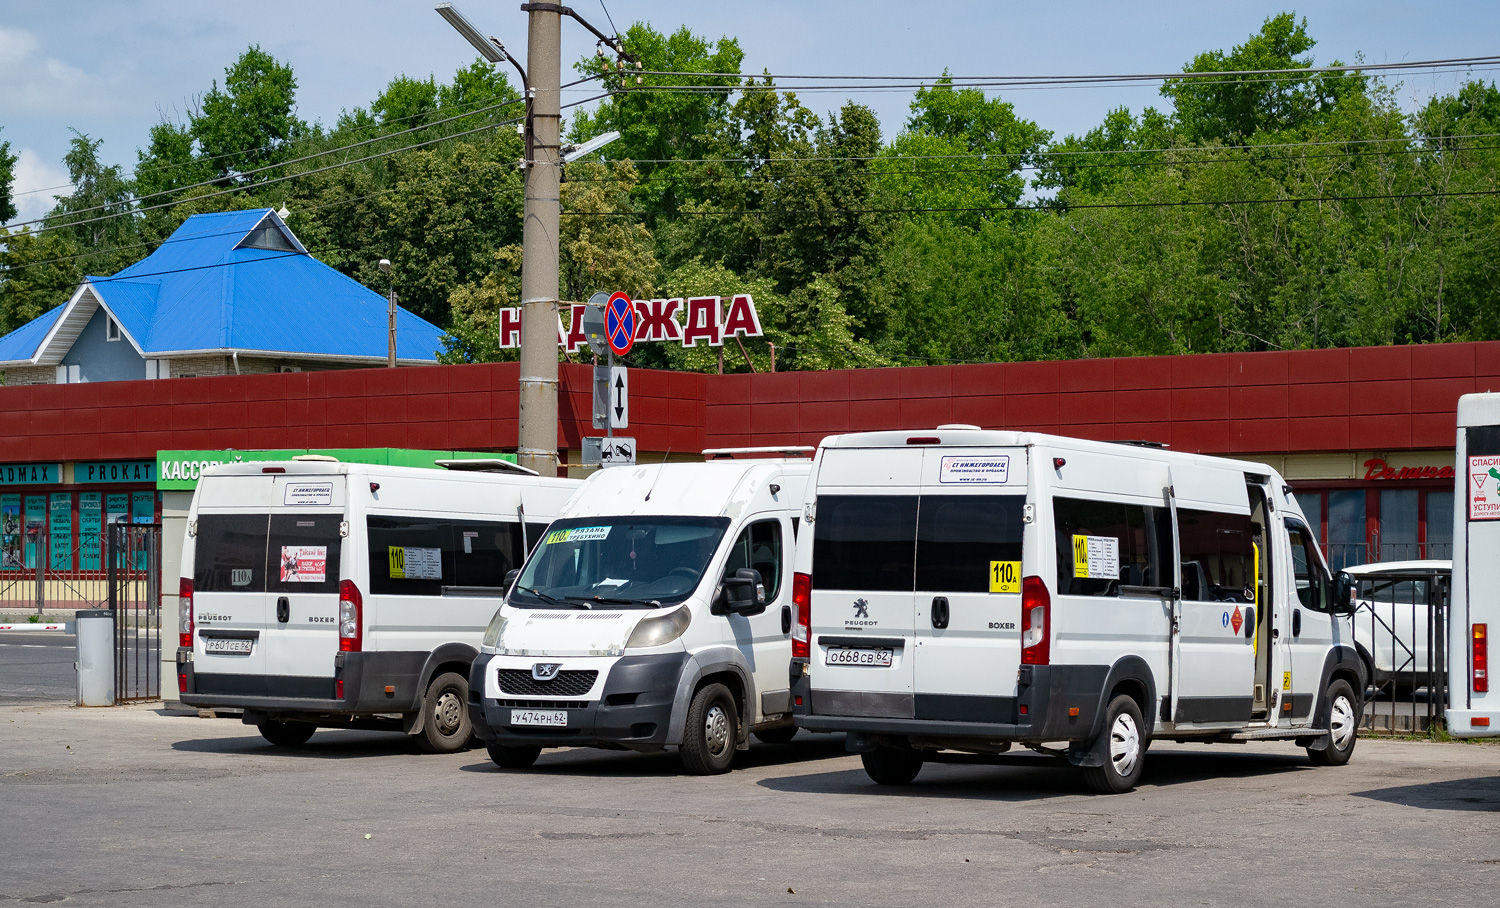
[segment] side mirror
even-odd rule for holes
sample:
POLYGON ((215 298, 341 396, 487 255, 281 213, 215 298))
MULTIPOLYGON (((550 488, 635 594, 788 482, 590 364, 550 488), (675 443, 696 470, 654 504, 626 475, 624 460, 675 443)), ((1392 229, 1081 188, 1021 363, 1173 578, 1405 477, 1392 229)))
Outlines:
POLYGON ((1332 600, 1329 604, 1329 609, 1332 613, 1350 615, 1354 614, 1356 610, 1356 602, 1357 582, 1350 574, 1341 571, 1336 575, 1332 584, 1332 600))
POLYGON ((736 614, 751 616, 764 612, 767 606, 764 600, 764 589, 759 571, 748 568, 740 568, 731 576, 725 578, 722 585, 721 600, 723 614, 736 614))
POLYGON ((517 580, 521 572, 521 569, 512 569, 505 574, 503 582, 503 589, 507 595, 517 580))

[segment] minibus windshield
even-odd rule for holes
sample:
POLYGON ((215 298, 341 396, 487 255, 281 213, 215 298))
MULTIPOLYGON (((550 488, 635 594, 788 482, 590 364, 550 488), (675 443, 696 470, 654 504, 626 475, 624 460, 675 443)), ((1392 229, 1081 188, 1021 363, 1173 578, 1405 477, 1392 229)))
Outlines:
POLYGON ((569 518, 552 523, 511 591, 508 604, 522 608, 654 608, 683 601, 696 589, 728 526, 728 518, 651 516, 611 518, 569 518))

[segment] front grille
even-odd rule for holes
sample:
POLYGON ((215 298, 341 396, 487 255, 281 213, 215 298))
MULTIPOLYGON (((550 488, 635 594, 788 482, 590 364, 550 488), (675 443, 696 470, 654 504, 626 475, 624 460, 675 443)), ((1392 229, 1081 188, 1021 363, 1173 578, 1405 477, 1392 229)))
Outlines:
POLYGON ((587 709, 590 701, 569 701, 502 698, 490 701, 498 707, 505 708, 540 709, 587 709))
POLYGON ((514 696, 575 697, 584 696, 593 686, 598 674, 598 670, 561 670, 552 680, 538 681, 533 678, 530 669, 498 669, 498 679, 501 691, 514 696))

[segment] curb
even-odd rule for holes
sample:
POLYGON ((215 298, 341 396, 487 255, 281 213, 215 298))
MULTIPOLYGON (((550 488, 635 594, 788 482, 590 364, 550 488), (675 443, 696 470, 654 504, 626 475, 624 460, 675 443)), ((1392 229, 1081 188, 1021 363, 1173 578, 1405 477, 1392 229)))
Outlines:
POLYGON ((0 624, 0 632, 23 631, 60 631, 68 633, 74 633, 74 622, 57 622, 53 623, 43 622, 35 623, 23 622, 12 624, 0 624))

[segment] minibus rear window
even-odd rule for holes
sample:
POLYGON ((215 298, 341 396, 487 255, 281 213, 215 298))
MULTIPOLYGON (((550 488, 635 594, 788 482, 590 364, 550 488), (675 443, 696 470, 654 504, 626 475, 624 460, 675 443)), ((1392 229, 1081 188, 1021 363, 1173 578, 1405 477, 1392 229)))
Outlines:
POLYGON ((193 579, 195 593, 236 592, 265 592, 265 579, 268 514, 257 514, 201 514, 197 517, 194 554, 193 579))
POLYGON ((814 524, 813 585, 814 589, 911 592, 914 588, 914 571, 918 498, 914 496, 818 496, 817 518, 814 524))
POLYGON ((922 495, 917 525, 916 570, 916 589, 922 591, 967 592, 986 593, 991 591, 991 568, 993 562, 1021 562, 1024 495, 996 495, 952 496, 922 495))
POLYGON ((266 591, 272 593, 337 593, 340 580, 341 538, 340 529, 343 515, 336 513, 304 514, 277 513, 270 517, 266 575, 266 591))

